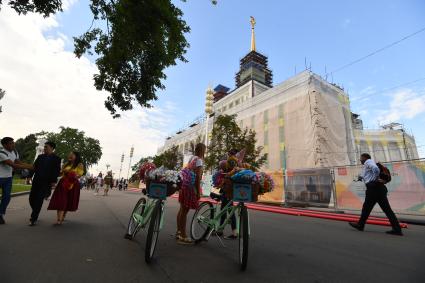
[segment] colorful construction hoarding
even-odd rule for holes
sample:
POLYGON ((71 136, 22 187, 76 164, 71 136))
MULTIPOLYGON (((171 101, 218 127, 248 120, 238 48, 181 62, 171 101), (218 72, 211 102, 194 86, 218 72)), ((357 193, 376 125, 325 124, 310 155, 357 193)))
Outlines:
MULTIPOLYGON (((392 174, 392 181, 386 185, 389 192, 388 196, 390 203, 395 211, 399 213, 425 215, 425 160, 419 160, 417 161, 386 163, 384 165, 388 167, 392 174)), ((340 209, 350 209, 361 210, 365 195, 365 186, 362 182, 356 181, 358 176, 361 171, 361 166, 348 166, 346 167, 338 167, 334 169, 337 200, 337 207, 340 209)), ((379 210, 378 205, 375 209, 379 210)))

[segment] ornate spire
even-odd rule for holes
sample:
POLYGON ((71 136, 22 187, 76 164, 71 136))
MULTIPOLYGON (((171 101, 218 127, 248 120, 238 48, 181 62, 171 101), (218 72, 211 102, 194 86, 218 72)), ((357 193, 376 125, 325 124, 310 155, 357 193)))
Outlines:
POLYGON ((256 51, 255 38, 255 32, 254 30, 256 22, 254 17, 253 16, 249 17, 252 19, 250 19, 251 27, 251 51, 256 51))

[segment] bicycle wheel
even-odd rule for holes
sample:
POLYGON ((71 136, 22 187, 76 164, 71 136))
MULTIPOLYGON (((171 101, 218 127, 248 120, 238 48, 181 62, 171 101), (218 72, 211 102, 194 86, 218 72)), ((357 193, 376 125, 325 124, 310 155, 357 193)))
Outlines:
POLYGON ((145 259, 146 263, 150 263, 153 257, 157 243, 158 238, 162 213, 162 202, 161 200, 157 200, 153 211, 150 220, 148 232, 146 241, 145 254, 145 259))
POLYGON ((248 258, 249 239, 248 222, 248 213, 247 208, 242 202, 240 209, 240 215, 239 236, 239 262, 241 269, 242 270, 246 270, 248 258))
POLYGON ((141 224, 137 221, 136 220, 133 215, 136 214, 142 215, 144 211, 146 204, 146 200, 145 198, 141 198, 136 204, 131 214, 128 225, 127 229, 127 233, 124 238, 130 239, 134 238, 137 233, 140 229, 141 228, 141 224))
POLYGON ((214 209, 212 203, 207 201, 202 203, 195 212, 192 219, 191 224, 190 234, 192 239, 197 243, 201 242, 207 236, 211 229, 209 224, 214 217, 214 209))

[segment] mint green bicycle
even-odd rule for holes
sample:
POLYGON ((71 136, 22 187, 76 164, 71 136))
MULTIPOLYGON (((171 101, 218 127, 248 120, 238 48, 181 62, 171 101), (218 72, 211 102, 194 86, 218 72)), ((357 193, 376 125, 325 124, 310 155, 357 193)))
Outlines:
POLYGON ((223 231, 226 225, 230 223, 232 215, 235 215, 237 220, 237 227, 239 242, 239 262, 241 270, 246 270, 248 259, 248 253, 250 233, 249 222, 249 217, 247 208, 244 203, 244 200, 251 201, 246 196, 250 194, 245 193, 243 198, 240 193, 239 196, 232 199, 239 202, 236 206, 233 205, 233 201, 231 201, 222 209, 220 209, 220 205, 221 195, 212 193, 210 197, 218 202, 214 205, 211 201, 206 201, 201 204, 195 212, 192 219, 190 233, 193 240, 197 243, 204 241, 208 241, 213 233, 217 234, 218 231, 223 231), (225 221, 220 225, 222 215, 226 215, 225 221))
MULTIPOLYGON (((157 243, 160 230, 162 229, 164 222, 164 210, 166 195, 166 185, 160 184, 152 184, 148 194, 139 199, 134 208, 130 217, 125 238, 130 240, 134 238, 139 231, 139 230, 143 229, 149 224, 147 235, 145 250, 145 259, 146 263, 150 263, 153 257, 157 243), (165 188, 165 195, 164 192, 164 186, 165 188)), ((147 194, 144 189, 144 194, 147 194)))

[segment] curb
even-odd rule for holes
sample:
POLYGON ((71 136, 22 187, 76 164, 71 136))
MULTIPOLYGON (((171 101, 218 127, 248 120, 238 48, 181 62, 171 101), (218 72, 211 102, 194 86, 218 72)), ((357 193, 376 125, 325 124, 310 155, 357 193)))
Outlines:
POLYGON ((22 191, 24 192, 19 192, 13 193, 12 192, 11 197, 15 197, 29 194, 31 192, 29 191, 22 191))

